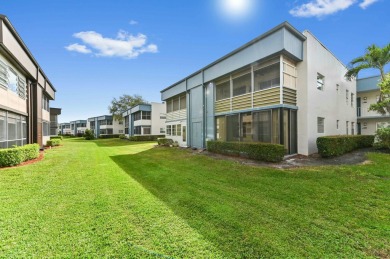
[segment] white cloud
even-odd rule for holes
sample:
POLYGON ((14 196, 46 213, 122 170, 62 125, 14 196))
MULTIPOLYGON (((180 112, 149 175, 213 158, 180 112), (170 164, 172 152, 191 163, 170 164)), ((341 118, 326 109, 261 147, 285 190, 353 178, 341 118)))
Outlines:
POLYGON ((143 34, 133 35, 121 29, 118 33, 116 38, 111 38, 105 37, 101 34, 94 31, 88 31, 80 32, 73 34, 74 37, 80 39, 85 45, 80 45, 76 43, 66 47, 67 49, 72 46, 72 48, 78 48, 77 52, 86 53, 91 53, 93 48, 94 55, 104 57, 120 57, 129 59, 138 57, 140 54, 147 53, 154 53, 158 52, 158 47, 154 44, 147 44, 147 36, 143 34), (78 51, 84 47, 85 51, 78 51), (90 49, 85 46, 86 44, 90 49))
POLYGON ((358 5, 363 9, 365 9, 370 5, 378 1, 379 0, 363 0, 363 2, 358 5))
POLYGON ((69 51, 73 51, 86 54, 89 53, 93 52, 84 45, 81 45, 77 43, 64 47, 69 51))
MULTIPOLYGON (((290 10, 290 14, 297 17, 321 17, 332 14, 344 10, 348 8, 352 5, 356 3, 356 0, 314 0, 294 8, 290 10)), ((371 0, 364 0, 369 1, 371 0)))
POLYGON ((131 25, 137 25, 138 23, 138 21, 132 20, 130 20, 129 23, 131 25))

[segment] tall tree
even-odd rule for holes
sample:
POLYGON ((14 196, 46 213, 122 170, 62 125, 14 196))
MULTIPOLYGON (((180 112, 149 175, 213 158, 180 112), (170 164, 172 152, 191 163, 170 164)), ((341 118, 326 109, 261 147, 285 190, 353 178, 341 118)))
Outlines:
MULTIPOLYGON (((358 74, 361 70, 373 68, 379 70, 381 78, 381 82, 385 81, 386 74, 385 71, 385 67, 390 61, 390 44, 387 44, 385 47, 381 48, 374 44, 366 48, 365 54, 352 60, 349 65, 349 69, 345 75, 345 77, 349 80, 356 78, 358 74)), ((387 87, 380 86, 380 94, 379 99, 377 103, 370 106, 370 110, 373 110, 383 114, 390 111, 390 107, 389 96, 383 91, 387 87)))
POLYGON ((119 99, 114 98, 111 102, 111 104, 108 108, 111 115, 112 114, 114 118, 115 119, 121 121, 123 120, 122 114, 131 108, 137 105, 147 103, 142 97, 142 96, 136 94, 132 95, 129 95, 125 94, 121 96, 120 95, 119 99))

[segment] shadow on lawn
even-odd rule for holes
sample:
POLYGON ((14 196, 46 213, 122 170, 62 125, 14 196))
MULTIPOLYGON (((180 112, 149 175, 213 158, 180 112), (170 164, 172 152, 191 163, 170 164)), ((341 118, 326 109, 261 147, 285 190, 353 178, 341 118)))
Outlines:
POLYGON ((111 156, 110 158, 128 174, 156 197, 167 205, 174 213, 185 221, 188 225, 199 233, 207 240, 215 245, 220 251, 224 251, 230 257, 257 257, 279 253, 266 241, 259 239, 259 235, 251 226, 256 220, 253 216, 260 213, 262 206, 251 206, 241 199, 238 200, 229 196, 252 195, 242 193, 243 189, 234 190, 232 194, 230 188, 236 188, 229 183, 237 181, 235 173, 223 179, 222 187, 230 190, 219 190, 214 186, 219 180, 220 175, 226 172, 211 173, 203 168, 210 168, 214 160, 203 156, 196 156, 184 151, 173 153, 158 147, 132 155, 111 156), (193 170, 194 163, 199 166, 197 170, 193 170), (171 153, 167 155, 163 153, 171 153))

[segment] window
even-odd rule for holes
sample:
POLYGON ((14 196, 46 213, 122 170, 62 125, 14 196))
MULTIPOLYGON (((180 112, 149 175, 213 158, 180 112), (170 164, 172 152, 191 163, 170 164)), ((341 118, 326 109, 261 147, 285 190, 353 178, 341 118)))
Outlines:
POLYGON ((183 142, 186 142, 186 126, 183 126, 182 128, 183 132, 182 137, 183 142))
POLYGON ((351 107, 353 107, 354 103, 354 93, 351 93, 351 107))
POLYGON ((176 127, 176 134, 177 136, 181 136, 181 124, 177 124, 176 127))
POLYGON ((43 93, 42 98, 42 109, 47 110, 45 111, 49 111, 50 110, 49 105, 49 98, 45 95, 43 93))
POLYGON ((134 134, 137 135, 141 135, 141 126, 138 126, 134 127, 134 134))
POLYGON ((324 133, 324 118, 321 117, 317 117, 317 133, 324 133))
POLYGON ((123 133, 123 130, 119 130, 118 133, 121 134, 123 133))
POLYGON ((349 133, 349 121, 346 121, 346 135, 350 134, 349 133))
POLYGON ((174 136, 176 136, 176 125, 171 125, 172 129, 171 135, 174 136))
POLYGON ((251 73, 250 71, 246 71, 245 74, 242 74, 242 73, 236 77, 232 79, 233 85, 233 96, 236 96, 248 93, 252 92, 251 91, 251 73))
POLYGON ((141 120, 141 111, 139 111, 133 114, 134 118, 134 122, 135 121, 141 120))
POLYGON ((167 100, 166 104, 167 112, 168 113, 172 112, 173 111, 172 108, 172 100, 167 100))
POLYGON ((349 90, 346 90, 346 103, 348 106, 349 102, 349 90))
POLYGON ((151 120, 151 112, 149 111, 142 111, 142 120, 151 120))
POLYGON ((186 109, 186 95, 184 95, 180 97, 180 110, 186 109))
POLYGON ((169 136, 172 134, 171 127, 172 129, 171 125, 167 125, 166 128, 166 135, 169 136))
POLYGON ((252 114, 250 113, 246 113, 248 114, 241 114, 240 119, 241 117, 241 140, 245 142, 245 141, 250 142, 252 141, 252 133, 253 135, 252 128, 252 114))
POLYGON ((317 89, 322 91, 324 88, 324 76, 318 73, 317 74, 317 89))
POLYGON ((337 120, 336 123, 336 129, 339 129, 339 120, 337 120))
POLYGON ((165 129, 164 128, 160 128, 160 133, 165 133, 165 129))
POLYGON ((18 93, 18 76, 14 70, 10 68, 8 70, 8 87, 12 92, 17 93, 18 93))
POLYGON ((351 133, 353 136, 355 132, 355 128, 354 130, 355 126, 355 123, 353 122, 351 122, 351 133))
POLYGON ((258 91, 281 85, 280 84, 280 63, 275 63, 275 64, 262 68, 259 69, 254 71, 254 91, 258 91))
POLYGON ((44 121, 43 123, 42 121, 42 135, 45 136, 49 136, 49 123, 44 121))
POLYGON ((339 84, 336 84, 336 90, 338 94, 339 91, 339 84))
POLYGON ((180 104, 179 106, 180 102, 180 98, 178 97, 177 97, 173 99, 173 112, 176 111, 178 111, 180 108, 180 104))
POLYGON ((166 115, 164 114, 160 114, 160 119, 166 119, 166 115))
POLYGON ((224 116, 219 116, 221 117, 216 117, 216 138, 217 140, 226 141, 226 117, 224 116))
POLYGON ((150 135, 151 133, 151 127, 143 127, 143 135, 150 135))
POLYGON ((216 101, 228 98, 230 98, 230 81, 229 79, 225 79, 225 81, 220 83, 217 83, 216 86, 216 101))

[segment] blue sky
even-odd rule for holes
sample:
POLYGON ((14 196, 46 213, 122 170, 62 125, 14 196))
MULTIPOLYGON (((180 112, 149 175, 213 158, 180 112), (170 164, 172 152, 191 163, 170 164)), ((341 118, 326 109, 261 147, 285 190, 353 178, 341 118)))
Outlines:
MULTIPOLYGON (((112 99, 123 94, 139 94, 150 102, 161 102, 160 91, 235 49, 284 21, 288 21, 300 31, 309 30, 346 65, 353 58, 363 54, 366 47, 374 43, 382 47, 390 41, 389 0, 293 0, 289 1, 241 0, 195 0, 191 1, 175 0, 116 0, 112 1, 72 0, 51 0, 29 1, 28 0, 1 1, 0 12, 8 17, 57 90, 56 99, 50 106, 63 108, 60 122, 83 119, 108 113, 108 107, 112 99)), ((376 71, 368 71, 360 76, 376 75, 376 71)))

